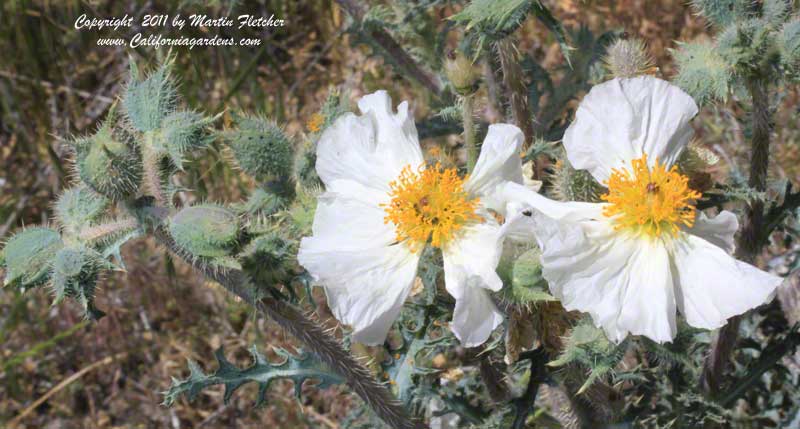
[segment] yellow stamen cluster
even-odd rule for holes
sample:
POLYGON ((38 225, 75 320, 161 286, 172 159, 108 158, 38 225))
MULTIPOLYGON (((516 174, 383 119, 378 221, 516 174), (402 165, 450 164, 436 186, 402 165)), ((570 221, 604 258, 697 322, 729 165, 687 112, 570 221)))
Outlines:
POLYGON ((465 178, 459 177, 455 169, 444 169, 438 162, 434 167, 427 168, 423 165, 414 170, 410 165, 405 167, 398 178, 390 184, 390 203, 382 205, 386 213, 384 220, 385 224, 392 223, 396 226, 396 238, 398 242, 405 242, 414 251, 420 251, 429 240, 433 246, 444 247, 467 223, 482 220, 475 212, 479 202, 477 198, 471 198, 464 189, 465 178))
POLYGON ((318 113, 314 113, 309 119, 306 124, 307 129, 311 132, 317 132, 321 130, 323 123, 324 125, 325 118, 322 114, 318 113))
POLYGON ((679 231, 680 225, 692 227, 695 216, 694 201, 702 195, 688 187, 688 177, 678 173, 676 165, 667 170, 665 165, 659 163, 658 158, 651 170, 647 164, 647 154, 631 162, 632 171, 614 169, 606 184, 609 192, 600 197, 611 204, 604 208, 603 214, 613 219, 616 230, 627 229, 653 237, 657 237, 665 233, 675 237, 679 231))

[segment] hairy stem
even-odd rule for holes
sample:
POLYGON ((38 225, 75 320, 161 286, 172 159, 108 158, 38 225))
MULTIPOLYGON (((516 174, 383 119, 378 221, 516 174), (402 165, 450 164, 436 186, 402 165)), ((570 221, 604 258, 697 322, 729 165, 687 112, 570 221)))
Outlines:
MULTIPOLYGON (((759 191, 766 191, 770 141, 771 121, 766 79, 761 78, 748 79, 747 87, 753 101, 752 120, 753 129, 751 141, 752 154, 749 171, 749 186, 759 191)), ((740 316, 735 316, 729 320, 728 324, 720 329, 713 343, 706 359, 701 377, 701 384, 706 392, 713 395, 718 393, 721 386, 723 376, 733 350, 737 342, 740 323, 740 316)), ((746 220, 737 244, 737 258, 749 263, 754 263, 763 245, 760 235, 764 225, 764 201, 754 200, 747 209, 746 220)))
POLYGON ((221 271, 201 264, 194 260, 185 257, 185 253, 180 249, 160 223, 166 214, 166 209, 153 207, 149 213, 155 225, 151 231, 156 240, 162 245, 209 278, 220 284, 227 290, 251 305, 261 314, 270 318, 299 340, 312 352, 334 371, 343 376, 354 391, 370 406, 381 419, 394 428, 407 429, 415 429, 426 428, 424 424, 412 418, 403 406, 384 385, 375 380, 370 371, 345 350, 337 339, 325 332, 324 328, 317 324, 292 305, 270 298, 258 299, 254 294, 248 276, 240 270, 229 270, 221 271))
POLYGON ((160 163, 160 157, 153 151, 152 146, 153 133, 151 132, 145 134, 145 144, 141 145, 143 169, 143 183, 145 191, 151 196, 155 198, 157 205, 165 205, 166 199, 162 189, 160 163))
POLYGON ((93 243, 124 231, 130 231, 139 227, 138 222, 135 218, 129 217, 127 218, 119 219, 98 225, 84 228, 79 233, 80 239, 86 242, 93 243))
POLYGON ((464 134, 464 141, 467 157, 467 170, 470 174, 476 165, 478 154, 478 149, 475 140, 474 119, 473 117, 474 95, 469 95, 462 98, 462 115, 464 134))
POLYGON ((503 74, 503 82, 508 93, 506 98, 509 100, 513 122, 523 131, 525 138, 524 144, 526 149, 530 145, 533 139, 533 127, 531 111, 528 104, 527 89, 524 78, 524 74, 518 59, 518 53, 511 38, 507 38, 496 43, 495 45, 503 74))
MULTIPOLYGON (((369 28, 366 32, 377 44, 389 54, 395 63, 402 71, 406 75, 412 78, 424 86, 439 98, 442 95, 443 89, 441 84, 433 73, 425 69, 413 59, 393 37, 382 28, 369 28)), ((351 0, 335 0, 341 7, 357 21, 362 21, 364 15, 364 11, 359 1, 351 0)))

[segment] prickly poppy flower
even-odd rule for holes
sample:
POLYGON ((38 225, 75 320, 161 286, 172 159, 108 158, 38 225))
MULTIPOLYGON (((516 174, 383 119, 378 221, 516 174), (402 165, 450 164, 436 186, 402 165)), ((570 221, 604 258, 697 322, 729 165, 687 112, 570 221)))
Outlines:
POLYGON ((319 197, 312 236, 302 239, 298 260, 324 288, 333 314, 342 322, 352 326, 355 340, 367 344, 382 343, 413 286, 422 249, 428 244, 442 249, 446 290, 457 300, 451 328, 465 346, 475 346, 484 342, 503 319, 488 293, 502 288, 502 282, 495 272, 501 253, 503 232, 490 209, 502 214, 505 206, 496 196, 496 191, 507 182, 523 183, 519 152, 524 137, 517 127, 500 124, 490 126, 474 171, 469 177, 460 177, 455 170, 425 164, 413 119, 405 102, 399 105, 397 114, 393 112, 390 98, 384 90, 362 97, 358 104, 363 115, 345 114, 324 132, 318 143, 316 169, 327 190, 319 197))
POLYGON ((609 338, 618 342, 630 334, 643 335, 659 342, 671 341, 676 333, 676 311, 680 311, 691 326, 708 329, 720 328, 730 318, 757 306, 771 298, 781 279, 733 258, 734 236, 739 223, 733 213, 724 211, 712 219, 695 209, 694 202, 701 195, 689 187, 688 180, 674 164, 693 134, 689 122, 699 110, 691 97, 668 82, 651 77, 617 79, 595 86, 580 104, 574 121, 565 133, 564 142, 568 158, 575 168, 587 170, 609 190, 602 197, 603 203, 555 202, 515 184, 505 184, 503 194, 515 211, 508 220, 515 223, 512 229, 532 232, 541 246, 543 273, 553 294, 560 299, 565 308, 589 313, 597 326, 604 329, 609 338))

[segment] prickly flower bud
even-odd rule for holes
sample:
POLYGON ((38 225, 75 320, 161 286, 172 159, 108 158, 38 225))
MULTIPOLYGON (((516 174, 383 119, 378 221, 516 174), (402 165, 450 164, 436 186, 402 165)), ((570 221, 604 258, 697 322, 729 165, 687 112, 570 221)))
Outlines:
POLYGON ((676 163, 680 171, 689 178, 689 188, 702 192, 710 189, 713 185, 713 181, 711 176, 707 171, 708 168, 716 164, 719 160, 718 156, 708 149, 699 145, 696 141, 692 141, 681 154, 676 163))
POLYGON ((235 119, 237 128, 224 133, 225 140, 232 150, 237 163, 247 174, 260 181, 286 180, 290 178, 293 161, 293 148, 291 142, 278 125, 271 121, 258 117, 247 117, 241 116, 235 119))
POLYGON ((629 78, 644 74, 652 73, 654 71, 652 58, 648 52, 645 44, 641 39, 635 38, 623 37, 618 39, 608 48, 605 60, 606 66, 613 77, 624 78, 629 78))
POLYGON ((447 58, 444 65, 445 73, 448 79, 452 84, 457 93, 462 96, 467 96, 472 94, 478 90, 479 74, 473 62, 460 51, 450 50, 447 55, 447 58))
POLYGON ((274 233, 270 233, 256 238, 251 241, 240 256, 244 271, 253 279, 256 284, 268 286, 273 286, 277 284, 287 282, 292 269, 294 252, 290 242, 274 233))
POLYGON ((184 250, 194 257, 205 257, 209 258, 220 257, 229 255, 236 243, 239 236, 240 226, 239 218, 233 211, 221 206, 210 204, 202 204, 197 206, 187 207, 178 212, 170 221, 169 230, 176 243, 184 250))
POLYGON ((140 156, 134 145, 132 137, 124 129, 116 127, 114 123, 115 119, 113 108, 105 122, 95 135, 79 139, 75 142, 76 158, 76 164, 81 180, 95 191, 115 201, 131 197, 137 192, 142 176, 142 168, 140 156))
POLYGON ((77 233, 83 228, 90 225, 99 219, 104 214, 109 202, 106 198, 83 185, 78 185, 63 192, 59 197, 55 205, 55 215, 58 222, 64 229, 65 233, 77 233))
POLYGON ((49 279, 50 265, 57 251, 64 246, 59 232, 47 227, 35 227, 26 229, 14 235, 6 244, 2 253, 6 275, 3 285, 11 285, 26 289, 44 284, 49 279))
POLYGON ((95 290, 101 271, 110 267, 107 261, 103 260, 102 256, 92 249, 82 246, 76 247, 66 247, 57 252, 54 259, 51 285, 55 298, 55 304, 67 297, 73 298, 82 305, 87 318, 94 320, 104 317, 105 313, 97 309, 94 304, 95 290))
POLYGON ((541 256, 541 251, 537 248, 526 251, 518 256, 512 265, 511 272, 510 290, 506 294, 511 300, 520 304, 528 304, 540 301, 550 301, 554 299, 547 291, 547 285, 542 275, 541 256))
POLYGON ((181 170, 186 153, 206 147, 213 139, 208 132, 207 126, 213 119, 205 117, 199 113, 191 111, 178 111, 170 114, 164 118, 159 135, 154 140, 156 153, 168 155, 175 166, 181 170))
POLYGON ((551 180, 552 184, 552 195, 557 199, 563 201, 571 201, 600 202, 599 196, 603 194, 604 188, 592 177, 590 173, 584 170, 576 170, 568 161, 565 156, 554 164, 551 180))

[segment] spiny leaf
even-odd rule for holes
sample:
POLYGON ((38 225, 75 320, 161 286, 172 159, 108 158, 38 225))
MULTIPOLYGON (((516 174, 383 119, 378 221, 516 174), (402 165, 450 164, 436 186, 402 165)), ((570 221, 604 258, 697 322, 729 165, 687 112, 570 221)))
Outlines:
POLYGON ((245 369, 240 369, 225 358, 223 347, 216 350, 215 355, 219 368, 212 374, 206 375, 195 362, 189 360, 190 377, 184 380, 174 379, 168 391, 164 392, 165 397, 164 404, 170 407, 182 393, 191 401, 203 390, 210 386, 221 384, 225 386, 224 401, 228 403, 234 392, 241 386, 251 382, 258 384, 258 391, 255 406, 262 406, 266 401, 267 389, 274 380, 288 379, 294 382, 296 396, 300 398, 303 383, 309 379, 318 380, 317 388, 326 388, 334 384, 342 383, 343 379, 338 375, 332 372, 317 360, 308 354, 302 353, 297 356, 293 355, 281 348, 274 348, 275 352, 285 360, 276 364, 270 362, 253 346, 250 350, 253 359, 253 363, 245 369))
POLYGON ((721 101, 726 99, 732 79, 732 70, 719 54, 716 46, 709 43, 680 43, 678 49, 673 52, 679 71, 673 82, 691 95, 699 105, 714 101, 721 101))
POLYGON ((138 68, 134 58, 130 56, 130 80, 123 96, 123 104, 131 124, 139 131, 146 132, 158 129, 165 117, 175 109, 177 96, 175 83, 171 75, 171 71, 175 58, 171 56, 145 79, 140 81, 138 68))

